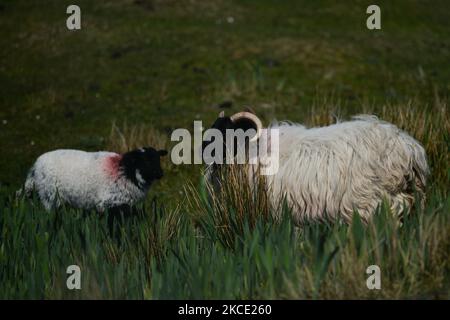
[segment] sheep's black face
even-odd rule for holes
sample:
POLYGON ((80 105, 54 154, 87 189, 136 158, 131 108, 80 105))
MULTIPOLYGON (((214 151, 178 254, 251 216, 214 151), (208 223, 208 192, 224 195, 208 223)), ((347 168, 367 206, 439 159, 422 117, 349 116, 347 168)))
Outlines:
MULTIPOLYGON (((242 129, 244 132, 250 129, 256 130, 256 126, 255 123, 248 119, 241 119, 233 121, 230 117, 225 116, 222 114, 220 114, 211 127, 211 129, 216 129, 220 131, 222 136, 223 152, 223 163, 225 163, 227 152, 231 152, 227 148, 227 138, 226 131, 229 129, 233 130, 242 129)), ((233 152, 233 156, 236 156, 238 147, 236 137, 233 142, 229 142, 234 144, 233 152)), ((211 141, 204 141, 202 144, 202 153, 208 145, 214 142, 214 137, 211 141)), ((248 138, 244 143, 248 144, 248 138)), ((215 157, 214 150, 212 156, 215 157)))
POLYGON ((161 179, 163 176, 163 171, 160 162, 160 157, 167 155, 167 150, 159 150, 149 147, 147 148, 137 149, 124 154, 121 163, 126 177, 139 187, 148 187, 155 180, 161 179))
MULTIPOLYGON (((215 120, 215 121, 211 127, 211 129, 216 129, 220 131, 223 138, 222 140, 223 146, 223 150, 226 150, 226 131, 227 129, 231 129, 235 130, 236 128, 235 124, 231 121, 230 117, 220 117, 215 120)), ((213 137, 212 141, 203 141, 202 146, 202 151, 210 144, 214 142, 214 138, 213 137)), ((224 151, 224 159, 225 161, 225 156, 226 154, 224 151)), ((212 156, 216 156, 213 153, 212 156)))

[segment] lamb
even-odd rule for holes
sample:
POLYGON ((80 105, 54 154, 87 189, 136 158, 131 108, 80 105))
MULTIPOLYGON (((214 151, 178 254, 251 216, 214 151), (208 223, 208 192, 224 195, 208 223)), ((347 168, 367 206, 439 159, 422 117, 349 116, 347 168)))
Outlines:
POLYGON ((76 150, 61 149, 45 153, 39 157, 29 171, 22 192, 29 197, 34 190, 45 208, 49 210, 59 207, 64 203, 76 208, 88 210, 96 210, 100 212, 124 206, 132 206, 145 198, 152 182, 162 178, 163 174, 160 164, 160 157, 167 154, 167 150, 158 150, 150 147, 135 150, 122 154, 110 152, 87 152, 76 150))
MULTIPOLYGON (((292 209, 294 221, 298 226, 307 221, 350 221, 354 212, 358 212, 364 223, 369 220, 383 200, 387 200, 393 212, 401 215, 413 206, 416 193, 423 199, 429 169, 424 148, 412 137, 392 124, 380 120, 375 116, 362 115, 354 117, 351 121, 338 123, 325 127, 307 128, 302 125, 290 122, 272 122, 268 130, 277 129, 279 134, 279 167, 276 174, 265 176, 271 203, 275 203, 284 197, 292 209)), ((255 128, 257 144, 267 143, 268 136, 259 134, 263 128, 258 117, 250 112, 241 112, 227 118, 222 113, 212 126, 224 133, 226 129, 255 128)), ((206 171, 206 176, 209 181, 218 181, 217 169, 222 165, 212 163, 206 171)), ((251 171, 255 174, 258 165, 254 165, 251 171)))

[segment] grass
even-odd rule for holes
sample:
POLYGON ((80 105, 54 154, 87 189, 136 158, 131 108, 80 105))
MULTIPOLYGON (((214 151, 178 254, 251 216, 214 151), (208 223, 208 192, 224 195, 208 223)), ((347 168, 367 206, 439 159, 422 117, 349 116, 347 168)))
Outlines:
POLYGON ((365 28, 367 2, 360 1, 351 6, 329 1, 196 1, 184 2, 151 0, 77 1, 82 11, 82 31, 70 32, 65 29, 65 10, 69 2, 50 0, 42 2, 4 1, 0 3, 0 247, 0 298, 308 298, 450 298, 450 202, 448 193, 450 182, 450 124, 449 111, 450 69, 446 68, 450 55, 448 1, 435 1, 432 6, 420 1, 378 2, 382 10, 382 30, 373 32, 365 28), (193 130, 193 120, 202 120, 207 127, 226 104, 228 115, 249 104, 264 121, 289 119, 309 126, 326 125, 358 113, 371 113, 406 130, 424 145, 431 168, 425 208, 416 210, 399 226, 384 206, 370 225, 364 226, 356 219, 349 225, 308 225, 298 229, 292 225, 287 207, 276 208, 278 219, 273 219, 274 209, 267 206, 263 189, 254 196, 245 184, 230 184, 230 191, 213 200, 206 197, 208 187, 201 178, 202 166, 176 166, 164 160, 165 177, 152 190, 139 215, 125 220, 111 231, 107 217, 83 213, 67 208, 48 213, 35 201, 14 200, 13 195, 23 182, 29 166, 40 153, 59 148, 123 151, 144 145, 171 148, 170 133, 179 126, 193 130), (77 263, 82 269, 82 291, 69 291, 66 287, 66 267, 77 263), (367 290, 365 269, 374 263, 381 267, 382 290, 367 290))
MULTIPOLYGON (((382 207, 371 224, 364 226, 356 216, 350 225, 311 224, 296 230, 290 220, 288 209, 282 208, 281 220, 262 216, 240 216, 234 198, 225 198, 227 206, 221 205, 225 212, 217 212, 213 206, 205 208, 206 215, 193 217, 191 212, 166 210, 155 203, 146 206, 140 215, 125 220, 113 229, 109 228, 107 218, 93 213, 87 216, 69 208, 49 213, 35 203, 14 200, 3 192, 1 202, 6 210, 0 219, 0 264, 4 271, 0 275, 0 298, 106 298, 199 299, 312 298, 449 298, 450 201, 437 194, 431 194, 424 210, 419 210, 406 217, 401 228, 386 206, 382 207), (73 264, 80 265, 82 272, 82 290, 69 291, 66 287, 66 267, 73 264), (382 291, 372 291, 366 288, 366 268, 373 263, 381 267, 382 291), (218 224, 213 215, 222 215, 226 220, 218 224)), ((246 199, 252 206, 257 206, 262 197, 246 199)))

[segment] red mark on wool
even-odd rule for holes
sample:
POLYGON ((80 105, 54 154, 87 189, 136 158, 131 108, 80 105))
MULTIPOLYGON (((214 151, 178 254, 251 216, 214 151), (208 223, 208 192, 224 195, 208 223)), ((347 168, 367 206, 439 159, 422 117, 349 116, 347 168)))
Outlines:
POLYGON ((107 174, 112 177, 114 178, 118 178, 119 176, 119 167, 122 156, 118 154, 115 155, 109 156, 108 155, 105 159, 103 163, 103 167, 107 174))

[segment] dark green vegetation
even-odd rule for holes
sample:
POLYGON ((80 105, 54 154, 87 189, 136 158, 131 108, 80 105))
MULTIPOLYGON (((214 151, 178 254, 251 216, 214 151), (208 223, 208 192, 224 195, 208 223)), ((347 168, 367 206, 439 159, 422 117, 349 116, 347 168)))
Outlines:
MULTIPOLYGON (((356 215, 351 225, 310 225, 296 230, 289 219, 289 212, 285 209, 280 222, 263 215, 259 216, 244 215, 235 198, 225 196, 225 202, 211 207, 202 195, 191 194, 192 198, 199 202, 202 211, 166 210, 151 202, 142 215, 127 219, 111 228, 106 218, 94 213, 86 217, 82 213, 67 209, 49 213, 37 205, 21 202, 12 204, 2 195, 0 202, 4 213, 0 217, 0 298, 231 298, 448 298, 450 236, 448 228, 450 221, 450 201, 435 193, 429 200, 426 209, 408 216, 400 228, 388 209, 382 207, 371 225, 364 226, 356 215), (66 267, 73 264, 80 265, 82 273, 82 290, 69 291, 66 287, 66 267), (378 291, 367 290, 365 269, 372 264, 380 265, 382 275, 382 289, 378 291)), ((244 202, 249 213, 265 206, 259 198, 246 197, 244 202)))
POLYGON ((448 1, 379 1, 382 11, 382 31, 369 31, 365 27, 367 0, 349 4, 332 1, 202 1, 116 0, 112 1, 76 1, 82 11, 82 31, 70 32, 65 27, 67 1, 0 1, 0 298, 35 298, 258 298, 449 298, 450 264, 449 143, 450 25, 448 1), (414 211, 399 228, 384 207, 369 227, 362 227, 358 219, 350 226, 308 226, 299 231, 292 228, 289 219, 274 224, 260 199, 248 198, 246 212, 231 196, 220 208, 208 206, 204 199, 205 187, 199 184, 201 166, 174 166, 166 163, 166 176, 151 192, 144 216, 126 220, 117 234, 111 234, 104 217, 90 216, 68 209, 47 213, 37 204, 13 200, 12 195, 24 180, 28 168, 39 154, 55 148, 104 149, 120 151, 145 143, 167 145, 172 130, 179 127, 192 128, 194 119, 210 123, 221 110, 218 106, 227 101, 233 102, 227 113, 238 111, 244 105, 251 105, 266 124, 272 118, 293 120, 310 125, 322 125, 334 122, 333 116, 345 118, 356 113, 372 113, 408 131, 425 145, 432 170, 425 211, 414 211), (365 268, 374 262, 382 268, 382 291, 367 291, 365 268), (72 263, 82 267, 82 291, 67 291, 65 268, 72 263), (218 223, 221 214, 229 218, 224 225, 218 223), (185 186, 192 181, 195 192, 185 186), (260 208, 261 218, 254 215, 260 208), (114 121, 119 128, 111 130, 114 121))

